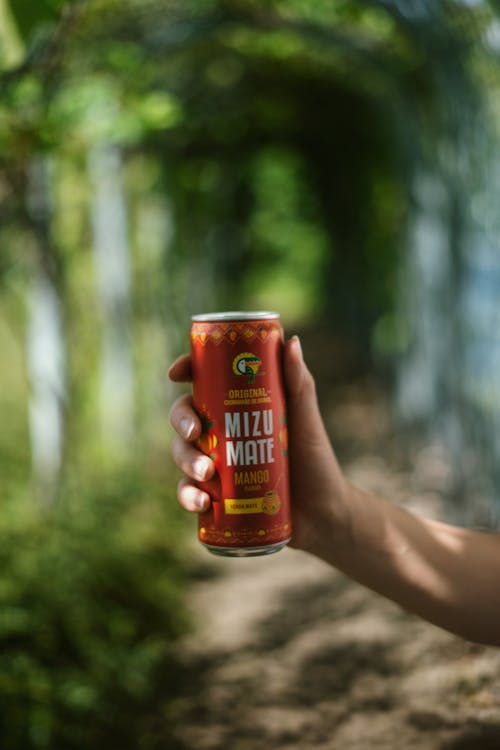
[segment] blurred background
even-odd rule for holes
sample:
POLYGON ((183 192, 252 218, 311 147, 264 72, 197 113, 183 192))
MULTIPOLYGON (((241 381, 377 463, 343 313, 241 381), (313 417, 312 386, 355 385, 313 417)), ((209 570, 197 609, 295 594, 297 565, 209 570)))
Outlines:
POLYGON ((298 331, 318 382, 322 405, 341 457, 386 449, 406 466, 425 459, 437 482, 440 518, 494 528, 500 508, 500 141, 500 22, 493 4, 481 0, 340 2, 310 0, 0 0, 0 744, 2 748, 180 748, 172 732, 186 670, 177 657, 177 638, 191 628, 185 594, 204 568, 192 549, 193 523, 175 507, 176 472, 168 459, 168 408, 179 392, 167 383, 166 370, 173 357, 186 350, 190 314, 209 310, 277 309, 289 335, 298 331))

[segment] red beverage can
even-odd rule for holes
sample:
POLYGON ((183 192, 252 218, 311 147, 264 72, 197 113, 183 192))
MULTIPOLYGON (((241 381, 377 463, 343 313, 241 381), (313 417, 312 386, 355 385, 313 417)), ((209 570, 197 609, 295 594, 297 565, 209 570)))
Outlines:
POLYGON ((282 368, 283 334, 278 312, 227 312, 192 316, 191 343, 194 405, 202 421, 202 432, 197 446, 214 461, 217 471, 213 480, 199 485, 211 495, 211 507, 199 516, 199 540, 214 554, 240 557, 270 554, 281 549, 291 538, 286 407, 282 368))

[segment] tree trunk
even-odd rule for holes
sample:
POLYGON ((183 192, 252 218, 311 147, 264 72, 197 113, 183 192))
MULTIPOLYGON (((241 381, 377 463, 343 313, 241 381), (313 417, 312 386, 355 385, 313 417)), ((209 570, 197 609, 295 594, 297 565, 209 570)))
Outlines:
POLYGON ((31 387, 29 410, 32 462, 36 493, 43 503, 50 504, 55 499, 62 462, 64 438, 64 408, 66 392, 66 352, 61 301, 57 283, 56 263, 51 242, 51 201, 50 167, 47 157, 40 156, 33 159, 29 169, 28 180, 27 210, 32 223, 36 260, 28 298, 27 359, 28 375, 31 387))
POLYGON ((130 445, 133 432, 134 400, 134 380, 131 347, 130 322, 130 276, 126 205, 123 181, 121 153, 117 147, 109 144, 92 147, 88 160, 88 168, 92 192, 91 204, 97 299, 101 317, 101 345, 99 402, 101 433, 104 443, 119 454, 130 445))

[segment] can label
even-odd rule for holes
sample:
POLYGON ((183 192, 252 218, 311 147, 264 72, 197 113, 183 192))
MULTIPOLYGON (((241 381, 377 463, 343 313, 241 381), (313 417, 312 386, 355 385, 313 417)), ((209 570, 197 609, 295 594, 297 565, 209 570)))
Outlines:
POLYGON ((233 548, 262 548, 285 542, 291 537, 287 443, 286 408, 282 374, 283 331, 278 319, 193 321, 191 339, 194 405, 202 420, 202 434, 198 441, 198 447, 214 461, 217 471, 215 479, 201 485, 212 497, 211 508, 199 516, 199 537, 201 542, 210 547, 233 548))

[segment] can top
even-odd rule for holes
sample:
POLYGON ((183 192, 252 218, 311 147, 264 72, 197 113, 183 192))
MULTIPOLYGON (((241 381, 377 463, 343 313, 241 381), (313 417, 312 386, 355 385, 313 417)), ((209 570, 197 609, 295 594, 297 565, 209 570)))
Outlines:
POLYGON ((250 320, 276 319, 280 319, 280 314, 276 312, 264 311, 252 311, 248 312, 238 311, 230 311, 228 312, 221 312, 193 315, 191 318, 193 322, 231 321, 250 320))

